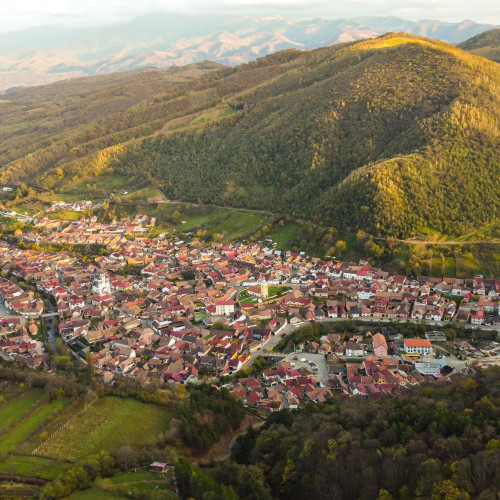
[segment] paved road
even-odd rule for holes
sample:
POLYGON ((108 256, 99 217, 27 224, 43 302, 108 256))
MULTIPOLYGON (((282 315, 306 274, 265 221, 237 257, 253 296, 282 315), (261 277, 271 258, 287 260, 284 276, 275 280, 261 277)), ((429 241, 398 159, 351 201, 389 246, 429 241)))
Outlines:
POLYGON ((263 343, 259 350, 255 351, 251 354, 251 359, 244 365, 243 369, 249 368, 254 362, 257 357, 263 353, 271 351, 274 347, 281 339, 283 334, 288 335, 293 331, 293 326, 286 324, 280 331, 277 335, 272 335, 267 341, 263 343))
MULTIPOLYGON (((277 335, 272 335, 260 348, 260 349, 252 353, 249 361, 244 365, 243 369, 248 369, 259 355, 270 352, 278 342, 282 339, 282 335, 288 336, 295 328, 295 327, 287 323, 280 331, 277 335)), ((356 318, 356 320, 367 322, 374 322, 389 323, 406 322, 406 319, 398 321, 387 318, 356 318)), ((449 365, 458 370, 462 369, 465 365, 465 362, 459 360, 454 356, 450 355, 446 359, 449 365)), ((432 322, 426 321, 425 325, 433 325, 441 327, 451 324, 448 322, 432 322)), ((318 322, 336 322, 345 321, 345 318, 329 318, 318 322)), ((499 327, 486 327, 482 326, 481 328, 487 330, 500 331, 499 327)), ((410 319, 409 321, 415 323, 422 323, 422 321, 410 319)))

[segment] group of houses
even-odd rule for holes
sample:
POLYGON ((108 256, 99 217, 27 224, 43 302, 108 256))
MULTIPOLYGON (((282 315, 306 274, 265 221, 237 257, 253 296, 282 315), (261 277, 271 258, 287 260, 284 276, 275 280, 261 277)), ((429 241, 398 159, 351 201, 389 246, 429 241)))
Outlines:
MULTIPOLYGON (((262 375, 240 378, 234 383, 228 385, 231 391, 243 399, 246 405, 269 412, 286 408, 294 409, 305 403, 323 403, 337 393, 346 396, 359 395, 373 397, 386 393, 397 394, 412 386, 439 379, 452 370, 443 359, 426 358, 432 351, 432 343, 426 339, 407 339, 397 338, 389 341, 380 331, 373 335, 369 331, 366 336, 354 334, 347 338, 337 332, 322 336, 319 343, 312 342, 306 346, 305 351, 324 354, 323 362, 326 367, 326 376, 320 377, 315 363, 302 363, 284 360, 275 367, 264 371, 262 375), (410 355, 419 354, 424 358, 416 359, 399 355, 401 352, 410 355)), ((299 354, 293 358, 298 360, 303 354, 299 354)))
MULTIPOLYGON (((473 279, 465 280, 443 278, 394 276, 365 262, 333 262, 309 257, 303 253, 283 252, 268 242, 205 245, 192 237, 185 241, 149 237, 156 220, 146 216, 103 223, 94 218, 67 223, 65 227, 21 235, 27 242, 99 244, 107 250, 89 262, 66 253, 21 249, 1 242, 0 267, 5 277, 0 283, 0 294, 7 308, 18 316, 35 317, 43 313, 43 298, 50 299, 53 311, 60 319, 60 334, 75 353, 87 361, 89 352, 97 375, 109 382, 121 377, 132 377, 143 383, 155 378, 163 382, 197 381, 201 375, 223 375, 238 372, 271 336, 279 334, 285 326, 338 318, 361 318, 471 322, 477 324, 499 325, 500 280, 473 279), (31 284, 43 297, 36 298, 33 292, 17 285, 13 279, 31 284), (246 301, 238 299, 243 290, 246 301)), ((353 339, 331 342, 327 340, 316 349, 326 355, 353 357, 366 354, 360 344, 353 339)), ((309 376, 300 373, 301 391, 319 398, 326 391, 316 383, 304 382, 309 376)), ((381 337, 374 336, 374 355, 380 358, 386 345, 381 337)))

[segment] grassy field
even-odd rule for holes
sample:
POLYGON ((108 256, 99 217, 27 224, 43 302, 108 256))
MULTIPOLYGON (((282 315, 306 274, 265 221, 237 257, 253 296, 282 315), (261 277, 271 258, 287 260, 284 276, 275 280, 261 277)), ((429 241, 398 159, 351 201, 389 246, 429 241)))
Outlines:
POLYGON ((9 455, 6 459, 0 462, 0 474, 13 474, 30 477, 34 477, 47 480, 55 480, 59 474, 65 470, 73 466, 73 464, 69 462, 33 456, 29 456, 9 455))
POLYGON ((130 497, 135 498, 165 499, 167 500, 177 498, 173 492, 172 473, 168 472, 163 474, 152 473, 147 470, 139 470, 135 472, 124 473, 105 479, 99 479, 92 488, 82 491, 77 491, 68 497, 71 500, 104 500, 130 497))
POLYGON ((208 231, 212 234, 223 234, 223 242, 230 242, 247 237, 256 232, 260 226, 264 225, 270 217, 267 214, 263 213, 234 210, 230 212, 229 216, 208 231))
POLYGON ((240 304, 243 303, 257 303, 259 299, 256 297, 249 294, 248 294, 247 290, 244 290, 239 293, 237 300, 240 304))
POLYGON ((162 194, 157 188, 151 187, 147 187, 136 191, 130 192, 126 195, 121 195, 122 199, 128 202, 133 201, 147 201, 148 198, 153 198, 162 196, 162 194))
MULTIPOLYGON (((269 294, 269 300, 276 298, 281 292, 282 295, 292 288, 289 286, 269 286, 268 292, 269 294)), ((240 292, 238 296, 238 302, 243 303, 257 303, 260 299, 249 294, 246 289, 240 292)), ((261 302, 267 302, 263 298, 261 302)))
POLYGON ((50 402, 37 407, 28 417, 23 420, 20 420, 18 424, 10 428, 8 432, 0 440, 0 456, 14 450, 17 446, 21 444, 35 431, 40 428, 45 421, 48 420, 68 404, 68 399, 63 399, 50 402))
MULTIPOLYGON (((167 431, 172 414, 166 407, 143 403, 136 400, 107 397, 99 399, 80 413, 88 401, 83 398, 75 401, 67 399, 47 401, 45 392, 40 389, 27 389, 15 384, 3 382, 0 388, 5 401, 0 408, 0 474, 52 481, 76 463, 85 463, 88 456, 103 450, 113 453, 123 445, 147 445, 149 440, 155 441, 160 433, 167 431), (43 442, 35 457, 30 453, 43 442), (42 433, 49 436, 54 435, 46 441, 42 433)), ((129 492, 135 498, 142 496, 149 498, 171 498, 173 488, 170 474, 158 475, 145 470, 132 474, 121 474, 108 479, 99 480, 88 490, 74 493, 71 498, 107 499, 130 497, 129 492)), ((40 493, 42 486, 31 484, 26 478, 26 482, 0 483, 0 498, 20 498, 35 497, 40 493)))
POLYGON ((210 227, 221 223, 232 211, 224 208, 213 208, 206 213, 206 210, 197 214, 184 214, 185 206, 178 205, 176 209, 180 211, 182 219, 186 224, 179 224, 176 226, 176 230, 182 232, 191 231, 205 226, 210 227))
POLYGON ((42 389, 34 389, 4 404, 0 409, 0 435, 2 435, 0 442, 1 443, 6 432, 13 426, 33 412, 40 404, 45 394, 42 389))
MULTIPOLYGON (((46 398, 46 393, 41 389, 27 389, 7 383, 2 383, 2 391, 6 401, 0 408, 0 424, 1 428, 0 445, 0 474, 10 475, 47 480, 53 480, 71 464, 27 455, 18 455, 24 445, 32 440, 37 442, 41 441, 39 437, 46 423, 50 421, 70 403, 68 399, 55 400, 48 402, 46 398)), ((15 482, 0 482, 0 498, 12 498, 37 497, 41 487, 21 481, 15 482)), ((33 451, 33 446, 29 451, 33 451)))
POLYGON ((297 236, 299 232, 301 227, 299 223, 293 222, 289 222, 282 226, 275 232, 270 236, 277 244, 277 248, 281 250, 286 250, 290 248, 293 241, 297 236))
POLYGON ((99 400, 71 422, 68 426, 57 433, 55 437, 42 445, 39 450, 39 454, 57 458, 61 458, 73 460, 83 460, 89 455, 105 449, 112 453, 123 445, 130 444, 140 444, 156 436, 167 429, 171 414, 164 407, 149 405, 130 399, 123 399, 108 397, 99 400))

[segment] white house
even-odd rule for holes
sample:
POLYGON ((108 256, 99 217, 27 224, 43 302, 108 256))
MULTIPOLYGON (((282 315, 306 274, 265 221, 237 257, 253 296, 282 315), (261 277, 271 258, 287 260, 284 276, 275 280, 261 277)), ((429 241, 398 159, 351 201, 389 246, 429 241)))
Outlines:
POLYGON ((221 315, 228 316, 234 313, 234 308, 235 302, 232 300, 218 300, 220 301, 216 301, 215 307, 216 309, 215 314, 220 316, 221 315))
POLYGON ((404 339, 404 349, 405 353, 410 354, 414 354, 427 355, 431 352, 432 346, 430 341, 426 339, 404 339))

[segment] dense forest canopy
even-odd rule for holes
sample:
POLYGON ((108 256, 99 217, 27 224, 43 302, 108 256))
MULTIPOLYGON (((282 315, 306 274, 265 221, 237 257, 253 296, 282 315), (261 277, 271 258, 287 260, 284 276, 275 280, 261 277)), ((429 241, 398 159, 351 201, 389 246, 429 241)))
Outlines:
POLYGON ((248 429, 246 434, 240 437, 233 448, 232 460, 199 470, 182 461, 177 462, 176 471, 181 494, 185 498, 212 498, 208 492, 218 493, 220 498, 262 499, 266 498, 335 500, 376 499, 461 499, 478 498, 484 500, 497 498, 500 487, 500 372, 498 367, 479 372, 471 378, 457 376, 454 380, 424 387, 397 397, 384 397, 372 400, 362 397, 335 400, 328 404, 307 406, 299 411, 284 410, 271 415, 260 430, 248 429), (228 496, 228 489, 233 489, 238 495, 228 496), (205 490, 199 491, 203 483, 205 490))
MULTIPOLYGON (((500 197, 496 181, 500 174, 500 66, 441 42, 405 34, 389 34, 375 39, 309 51, 285 51, 238 67, 207 71, 211 66, 165 74, 154 72, 133 80, 138 89, 147 89, 147 98, 135 103, 125 82, 113 87, 112 110, 89 123, 82 110, 65 118, 54 110, 55 115, 73 127, 53 131, 42 118, 43 148, 27 140, 37 133, 30 122, 20 124, 12 117, 26 98, 22 94, 7 95, 3 107, 11 112, 11 124, 0 129, 5 149, 0 152, 0 161, 10 165, 3 169, 1 181, 28 180, 45 189, 66 190, 75 178, 110 173, 127 176, 131 186, 155 185, 171 199, 271 210, 350 230, 363 229, 371 234, 407 237, 426 227, 454 237, 499 219, 500 197)), ((37 117, 35 108, 28 111, 37 117)))

